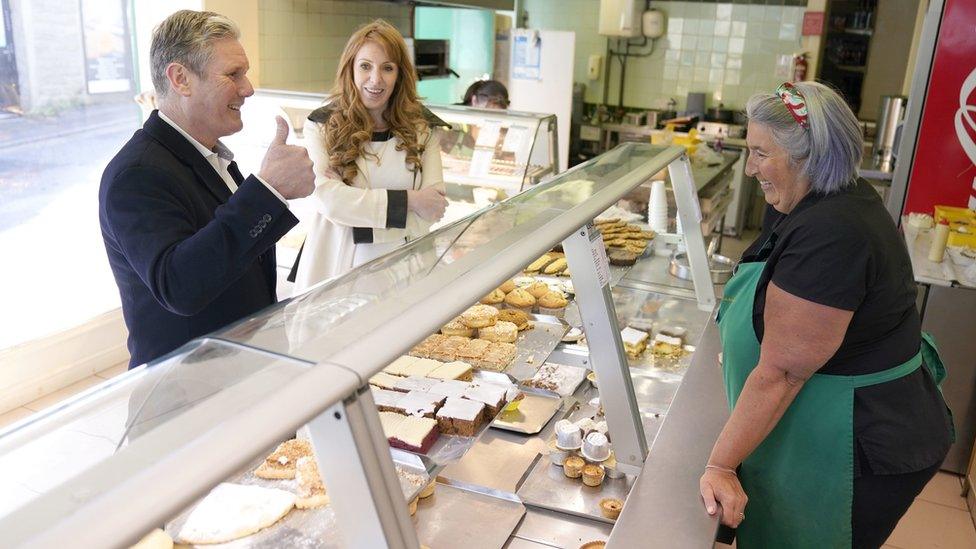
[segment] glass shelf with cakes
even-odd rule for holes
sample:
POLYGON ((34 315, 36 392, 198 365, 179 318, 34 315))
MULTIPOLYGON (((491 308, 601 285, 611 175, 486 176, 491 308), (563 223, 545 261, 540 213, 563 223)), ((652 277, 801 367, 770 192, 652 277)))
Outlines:
POLYGON ((514 195, 558 171, 556 115, 485 109, 448 105, 426 105, 434 114, 452 126, 443 132, 441 139, 442 162, 445 182, 449 184, 498 189, 514 195))
MULTIPOLYGON (((445 532, 450 528, 413 528, 391 453, 433 479, 439 466, 464 456, 501 410, 519 402, 519 392, 546 391, 570 394, 583 378, 539 371, 568 326, 560 319, 570 300, 552 288, 510 287, 502 298, 504 311, 492 307, 507 281, 561 242, 576 304, 584 319, 595 369, 604 392, 604 408, 621 472, 638 473, 648 450, 610 289, 609 268, 601 235, 591 222, 627 193, 669 165, 694 196, 684 148, 628 143, 507 199, 447 225, 384 256, 187 345, 164 358, 138 368, 57 409, 0 434, 0 449, 25 449, 16 464, 46 463, 52 449, 74 458, 78 465, 70 474, 36 487, 17 509, 0 510, 0 546, 73 540, 83 531, 86 545, 99 546, 129 542, 175 517, 197 498, 256 462, 273 470, 288 465, 288 455, 269 454, 278 442, 299 435, 309 441, 342 537, 367 545, 418 547, 416 531, 445 532), (150 425, 139 439, 79 459, 89 449, 71 431, 74 420, 88 423, 97 438, 105 427, 102 400, 126 415, 119 427, 150 425), (521 389, 515 380, 536 386, 521 389)), ((512 491, 494 497, 512 529, 526 511, 512 491)), ((480 517, 461 514, 452 519, 473 524, 480 517)), ((460 490, 483 497, 492 493, 468 487, 460 490)), ((423 543, 439 547, 439 540, 427 538, 423 543)))

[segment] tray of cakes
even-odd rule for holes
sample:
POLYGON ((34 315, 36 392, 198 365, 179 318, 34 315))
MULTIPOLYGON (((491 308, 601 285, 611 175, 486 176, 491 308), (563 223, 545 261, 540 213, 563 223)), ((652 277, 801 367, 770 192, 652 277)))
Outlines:
POLYGON ((516 379, 530 378, 558 344, 568 328, 558 317, 509 308, 499 309, 491 305, 480 304, 473 306, 441 328, 440 332, 427 337, 408 352, 410 356, 446 362, 458 361, 467 363, 477 370, 499 372, 504 372, 516 379))
POLYGON ((521 392, 504 373, 476 371, 469 363, 457 361, 446 363, 431 359, 403 355, 369 380, 373 399, 379 412, 382 427, 391 447, 421 455, 426 460, 435 465, 446 465, 460 459, 505 406, 521 398, 521 392))
MULTIPOLYGON (((296 438, 281 443, 266 457, 256 461, 215 488, 205 496, 187 508, 165 526, 165 534, 177 543, 188 546, 234 548, 243 547, 288 547, 333 548, 345 547, 331 506, 328 491, 321 478, 311 444, 307 440, 296 438)), ((408 510, 416 510, 417 501, 433 494, 435 486, 434 480, 419 462, 409 460, 404 463, 394 463, 408 510)))
POLYGON ((566 419, 558 421, 555 427, 555 437, 547 443, 545 450, 536 457, 517 493, 525 504, 594 519, 611 523, 615 521, 634 483, 636 477, 618 472, 605 422, 585 417, 575 422, 566 419))
POLYGON ((547 362, 530 378, 521 381, 520 385, 553 392, 562 397, 566 397, 573 394, 587 376, 587 369, 577 366, 563 365, 547 362))

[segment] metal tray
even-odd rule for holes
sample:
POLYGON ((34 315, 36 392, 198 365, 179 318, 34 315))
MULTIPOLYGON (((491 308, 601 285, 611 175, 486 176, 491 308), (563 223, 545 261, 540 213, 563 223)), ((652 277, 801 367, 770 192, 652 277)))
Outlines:
MULTIPOLYGON (((566 377, 563 382, 554 392, 562 397, 571 396, 585 379, 587 373, 587 369, 582 367, 576 366, 563 365, 558 363, 550 362, 549 366, 555 366, 566 373, 566 377)), ((531 388, 531 386, 524 386, 522 387, 531 388)))
MULTIPOLYGON (((271 526, 251 535, 227 543, 191 546, 203 549, 219 548, 224 549, 236 549, 248 547, 297 547, 313 549, 336 549, 348 546, 343 541, 334 513, 330 505, 315 509, 293 509, 283 518, 271 526)), ((256 477, 252 472, 264 461, 263 456, 241 472, 227 479, 227 482, 293 491, 297 488, 296 480, 272 480, 256 477)), ((190 513, 196 506, 196 502, 182 511, 176 518, 166 524, 165 531, 175 540, 190 513)), ((423 486, 415 487, 400 476, 400 483, 407 503, 415 498, 423 486)), ((394 460, 397 466, 409 472, 429 479, 428 472, 422 468, 414 468, 415 463, 399 463, 394 453, 394 460)))
POLYGON ((637 477, 627 475, 618 479, 605 478, 601 486, 591 487, 584 485, 581 480, 566 477, 561 467, 552 464, 547 457, 540 454, 534 462, 526 478, 517 492, 524 504, 589 518, 609 523, 615 522, 603 516, 598 503, 605 498, 615 498, 625 501, 637 477))
POLYGON ((533 329, 520 332, 516 343, 517 351, 514 360, 505 373, 516 380, 520 380, 532 377, 560 342, 569 327, 556 316, 533 314, 528 316, 535 325, 533 329))
POLYGON ((557 412, 562 404, 562 399, 559 395, 546 391, 531 389, 523 387, 522 390, 525 396, 517 410, 510 412, 501 411, 490 426, 500 429, 526 434, 535 434, 541 431, 557 412))
POLYGON ((515 495, 502 492, 488 491, 454 482, 446 483, 438 482, 435 492, 428 498, 419 500, 417 513, 412 517, 420 543, 434 549, 463 547, 467 549, 497 549, 503 547, 527 511, 515 495))

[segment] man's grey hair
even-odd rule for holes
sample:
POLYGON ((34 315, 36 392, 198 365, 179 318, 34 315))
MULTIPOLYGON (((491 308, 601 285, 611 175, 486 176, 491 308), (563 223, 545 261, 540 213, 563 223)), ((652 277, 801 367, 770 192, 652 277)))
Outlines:
POLYGON ((178 63, 186 67, 198 76, 202 76, 205 68, 213 54, 213 42, 227 38, 240 39, 240 28, 231 20, 217 13, 206 11, 180 10, 169 16, 154 29, 150 51, 152 81, 158 96, 163 97, 169 92, 169 84, 165 71, 169 63, 178 63))
POLYGON ((749 121, 764 125, 770 129, 776 142, 787 150, 792 165, 808 176, 812 191, 823 193, 834 192, 853 184, 862 158, 862 140, 860 126, 856 117, 842 97, 828 86, 814 82, 798 82, 793 85, 804 96, 808 114, 809 128, 805 129, 795 120, 778 95, 771 93, 754 95, 747 101, 746 110, 749 121))

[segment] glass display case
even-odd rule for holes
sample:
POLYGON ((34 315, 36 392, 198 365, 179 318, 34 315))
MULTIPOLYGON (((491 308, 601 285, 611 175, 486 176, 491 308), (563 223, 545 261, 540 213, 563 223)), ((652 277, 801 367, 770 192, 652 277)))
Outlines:
POLYGON ((555 173, 558 168, 556 117, 550 114, 539 114, 456 106, 427 105, 432 112, 452 126, 450 130, 446 130, 441 142, 444 179, 446 183, 500 189, 511 195, 539 182, 544 178, 555 173))
MULTIPOLYGON (((339 277, 322 282, 304 294, 282 302, 85 393, 0 433, 0 546, 101 546, 130 544, 154 527, 171 521, 220 482, 239 478, 282 440, 302 429, 309 438, 332 501, 329 515, 345 540, 357 540, 357 546, 417 547, 418 532, 427 546, 445 546, 429 537, 474 530, 484 516, 428 509, 426 521, 408 516, 382 427, 367 382, 387 365, 558 243, 564 248, 575 293, 574 314, 590 345, 575 357, 599 376, 606 417, 620 462, 640 471, 664 411, 680 398, 680 377, 650 365, 627 362, 619 329, 632 316, 641 316, 649 326, 670 316, 696 331, 705 324, 714 296, 710 283, 695 289, 699 296, 674 298, 646 291, 636 283, 611 290, 611 281, 624 278, 609 269, 600 233, 590 224, 595 217, 666 166, 679 190, 679 212, 688 227, 697 228, 688 200, 694 200, 694 185, 683 149, 630 143, 445 227, 339 277), (615 313, 613 304, 623 298, 628 304, 615 313), (647 394, 635 394, 635 385, 647 388, 647 394)), ((469 509, 494 509, 505 520, 487 526, 506 541, 537 527, 550 532, 578 530, 543 527, 549 521, 579 522, 568 515, 543 516, 523 506, 519 494, 475 487, 459 481, 442 498, 469 502, 469 509)), ((695 270, 705 258, 702 235, 690 233, 685 240, 695 270)), ((559 402, 564 416, 578 410, 577 399, 593 393, 593 387, 580 385, 576 395, 559 402)), ((699 511, 689 529, 701 533, 716 522, 699 511)), ((600 526, 582 525, 582 531, 607 535, 611 526, 604 520, 600 526)), ((706 396, 710 404, 723 407, 720 391, 706 396)), ((697 424, 706 437, 722 425, 697 424)), ((489 463, 511 463, 510 455, 494 455, 489 463)), ((538 436, 552 436, 552 420, 538 436)), ((280 535, 298 536, 292 528, 280 535)), ((484 460, 473 468, 486 471, 484 460)), ((480 444, 470 454, 485 452, 480 444)))

